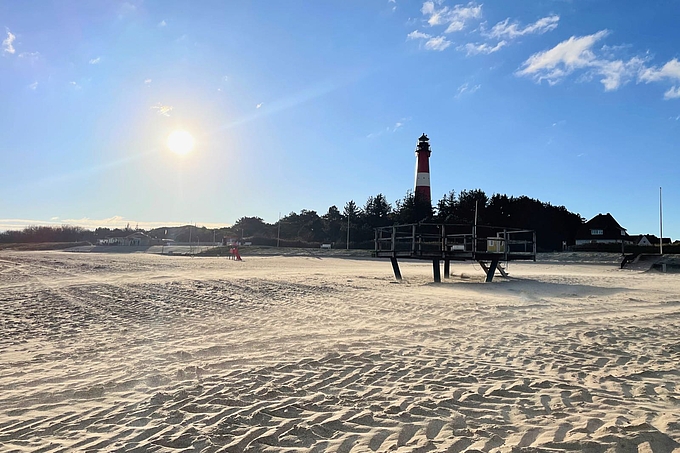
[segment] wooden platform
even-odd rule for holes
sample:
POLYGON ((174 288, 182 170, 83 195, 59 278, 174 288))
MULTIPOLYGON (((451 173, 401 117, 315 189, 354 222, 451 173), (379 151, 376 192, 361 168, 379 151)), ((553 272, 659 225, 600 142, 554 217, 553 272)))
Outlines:
POLYGON ((465 225, 418 223, 376 228, 374 257, 390 258, 396 278, 401 281, 401 274, 398 264, 397 258, 428 260, 433 262, 434 282, 441 282, 440 261, 444 261, 444 277, 448 279, 450 261, 478 261, 487 274, 486 282, 491 282, 497 269, 505 275, 504 271, 497 265, 502 261, 525 260, 536 260, 536 236, 534 230, 523 230, 499 227, 465 225))

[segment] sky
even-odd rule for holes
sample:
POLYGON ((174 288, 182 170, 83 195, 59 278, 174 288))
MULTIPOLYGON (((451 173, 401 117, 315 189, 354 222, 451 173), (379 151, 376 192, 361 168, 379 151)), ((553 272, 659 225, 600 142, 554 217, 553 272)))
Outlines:
POLYGON ((588 219, 599 213, 611 213, 630 234, 659 233, 659 193, 663 187, 664 236, 680 239, 680 186, 678 153, 680 135, 680 2, 668 0, 645 2, 622 0, 493 0, 480 2, 381 0, 247 0, 213 1, 127 0, 23 2, 0 0, 0 230, 39 224, 123 227, 128 223, 145 227, 194 223, 210 227, 230 225, 242 216, 257 216, 272 224, 281 215, 306 209, 323 213, 352 199, 362 206, 368 197, 382 192, 392 204, 413 189, 416 141, 423 132, 430 136, 433 203, 451 190, 482 189, 488 194, 524 195, 564 207, 588 219), (196 142, 191 152, 181 156, 168 148, 168 136, 177 129, 188 132, 196 142))

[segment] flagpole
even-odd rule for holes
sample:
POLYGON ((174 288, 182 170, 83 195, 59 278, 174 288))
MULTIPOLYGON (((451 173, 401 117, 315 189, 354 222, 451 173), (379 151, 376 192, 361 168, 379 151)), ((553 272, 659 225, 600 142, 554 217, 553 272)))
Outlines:
POLYGON ((659 190, 659 205, 660 227, 660 254, 663 255, 663 227, 662 206, 662 187, 660 187, 659 190))

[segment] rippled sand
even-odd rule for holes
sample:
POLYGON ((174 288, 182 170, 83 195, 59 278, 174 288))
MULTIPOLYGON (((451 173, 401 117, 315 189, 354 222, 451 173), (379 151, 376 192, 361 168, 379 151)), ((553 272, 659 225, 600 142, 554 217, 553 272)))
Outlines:
POLYGON ((298 257, 244 257, 244 263, 217 258, 27 252, 1 252, 0 267, 0 450, 7 451, 389 451, 514 451, 669 452, 680 450, 680 276, 618 269, 617 265, 539 263, 510 264, 511 278, 484 285, 478 265, 452 264, 452 279, 433 285, 430 263, 402 263, 403 283, 395 283, 387 260, 298 257))

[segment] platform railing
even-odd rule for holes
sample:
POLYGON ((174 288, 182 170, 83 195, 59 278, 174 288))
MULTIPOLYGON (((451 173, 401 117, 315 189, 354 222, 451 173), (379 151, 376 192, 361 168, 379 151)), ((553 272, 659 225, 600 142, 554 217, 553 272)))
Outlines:
POLYGON ((477 254, 487 254, 499 255, 503 259, 507 260, 509 255, 535 257, 536 249, 535 231, 483 226, 436 224, 406 224, 375 228, 375 253, 380 254, 388 254, 397 255, 408 254, 414 257, 440 255, 444 257, 450 255, 464 256, 469 254, 471 258, 477 254))

